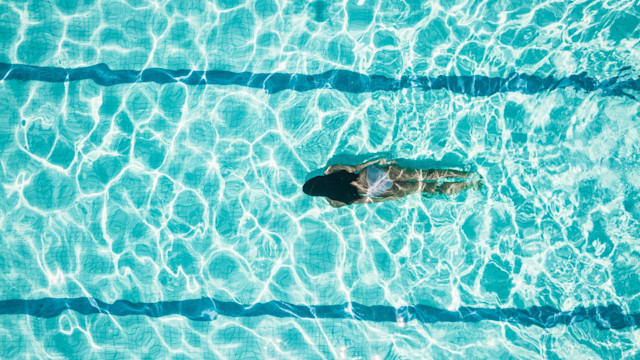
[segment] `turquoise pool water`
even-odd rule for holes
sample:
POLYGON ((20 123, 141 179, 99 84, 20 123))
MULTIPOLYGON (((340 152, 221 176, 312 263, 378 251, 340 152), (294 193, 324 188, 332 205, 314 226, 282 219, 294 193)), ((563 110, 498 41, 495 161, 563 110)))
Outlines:
MULTIPOLYGON (((598 315, 586 319, 572 314, 566 324, 544 321, 538 325, 507 315, 509 310, 548 308, 558 312, 612 305, 623 314, 640 313, 640 104, 630 96, 566 87, 530 92, 500 91, 483 97, 465 91, 424 91, 422 88, 351 92, 324 86, 306 92, 290 88, 277 92, 242 85, 191 85, 184 83, 126 82, 108 87, 90 79, 67 82, 0 80, 0 358, 424 359, 425 358, 628 359, 639 357, 639 330, 632 320, 611 328, 598 315), (333 162, 356 163, 378 156, 477 170, 487 186, 452 198, 409 196, 404 201, 332 209, 325 200, 304 195, 300 187, 311 175, 333 162), (186 317, 187 310, 137 312, 137 305, 128 303, 109 314, 79 311, 68 298, 95 299, 107 304, 127 302, 187 304, 203 298, 251 308, 253 304, 290 304, 322 312, 321 306, 345 307, 337 316, 298 316, 257 309, 258 315, 239 311, 233 316, 219 305, 186 317), (420 320, 399 315, 393 322, 381 315, 384 310, 423 304, 436 312, 465 308, 492 309, 497 319, 446 322, 442 316, 420 320), (343 314, 353 313, 351 303, 367 309, 360 320, 343 314), (74 311, 53 311, 55 300, 74 311), (8 305, 43 299, 44 305, 8 305)), ((634 1, 0 1, 0 63, 68 69, 105 63, 110 69, 151 69, 248 72, 253 74, 319 74, 338 69, 395 79, 402 76, 508 78, 512 73, 559 79, 583 73, 599 82, 637 77, 640 69, 640 7, 634 1)), ((105 309, 91 300, 88 308, 105 309)))

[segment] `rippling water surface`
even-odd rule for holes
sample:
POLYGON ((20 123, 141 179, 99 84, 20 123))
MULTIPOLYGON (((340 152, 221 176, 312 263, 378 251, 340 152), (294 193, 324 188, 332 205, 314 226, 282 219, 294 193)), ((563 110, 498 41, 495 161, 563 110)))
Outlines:
POLYGON ((640 68, 640 6, 634 1, 319 1, 59 1, 0 1, 0 131, 0 357, 107 358, 239 358, 362 359, 486 358, 561 359, 634 358, 639 355, 640 287, 640 125, 638 95, 640 68), (487 186, 452 198, 410 196, 403 201, 336 208, 300 192, 305 179, 331 162, 356 163, 379 155, 479 171, 487 186), (214 71, 218 82, 206 85, 173 70, 214 71), (100 65, 90 77, 72 79, 70 69, 100 65), (143 70, 153 68, 167 82, 143 82, 143 70), (506 85, 483 94, 476 91, 491 84, 477 79, 497 79, 506 85), (391 87, 352 91, 383 77, 391 87), (439 77, 451 81, 433 90, 423 84, 439 77), (112 71, 123 70, 127 82, 112 82, 112 71), (305 92, 297 88, 318 78, 325 81, 305 92), (548 87, 533 87, 532 78, 550 82, 548 87))

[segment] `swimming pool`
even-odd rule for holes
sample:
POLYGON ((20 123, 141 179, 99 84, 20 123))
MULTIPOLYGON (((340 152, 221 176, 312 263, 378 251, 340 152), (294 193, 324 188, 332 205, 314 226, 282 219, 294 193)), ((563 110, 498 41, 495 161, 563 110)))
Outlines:
POLYGON ((522 358, 633 358, 638 356, 640 199, 639 132, 640 7, 632 1, 529 2, 311 1, 62 1, 0 2, 0 182, 0 290, 0 358, 274 358, 325 359, 522 358), (410 196, 403 201, 335 208, 300 191, 304 181, 330 163, 360 163, 378 156, 479 171, 486 186, 451 198, 410 196))

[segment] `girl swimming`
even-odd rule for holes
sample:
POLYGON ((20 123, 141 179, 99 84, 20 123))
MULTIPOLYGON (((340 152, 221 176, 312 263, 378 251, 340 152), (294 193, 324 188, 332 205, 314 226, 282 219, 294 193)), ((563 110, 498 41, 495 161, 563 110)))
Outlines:
POLYGON ((353 166, 340 164, 330 166, 324 171, 324 175, 315 177, 307 181, 303 187, 303 192, 312 196, 325 196, 332 206, 337 207, 353 204, 398 200, 409 194, 420 193, 425 195, 436 194, 452 195, 469 188, 479 188, 483 183, 479 180, 469 180, 474 173, 448 169, 444 170, 434 169, 427 170, 403 168, 396 165, 394 161, 388 161, 384 159, 378 159, 362 164, 353 166), (453 179, 456 181, 442 182, 443 179, 453 179))

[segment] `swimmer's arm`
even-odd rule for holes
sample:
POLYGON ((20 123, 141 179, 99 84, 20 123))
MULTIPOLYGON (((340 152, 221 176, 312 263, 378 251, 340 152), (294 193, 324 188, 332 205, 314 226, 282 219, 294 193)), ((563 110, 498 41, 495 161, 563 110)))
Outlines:
POLYGON ((353 166, 338 164, 329 166, 324 172, 324 175, 328 175, 334 172, 342 170, 345 170, 349 172, 356 172, 355 167, 353 166))
POLYGON ((379 159, 373 160, 366 162, 366 163, 354 166, 356 170, 356 171, 360 171, 362 169, 374 164, 385 165, 395 164, 397 162, 394 160, 389 161, 385 158, 381 158, 379 159))
POLYGON ((393 161, 388 161, 384 158, 372 160, 365 163, 353 166, 347 165, 338 164, 329 166, 325 171, 324 174, 327 175, 337 171, 344 170, 351 172, 357 172, 373 164, 387 165, 396 163, 393 161))
POLYGON ((331 206, 336 208, 341 207, 346 205, 345 203, 338 201, 327 198, 327 199, 331 206))
POLYGON ((402 200, 403 198, 404 197, 394 196, 391 196, 382 198, 367 197, 363 197, 353 202, 356 203, 373 203, 389 201, 402 200))
MULTIPOLYGON (((363 197, 353 202, 353 204, 372 203, 382 202, 386 201, 401 200, 404 198, 402 197, 395 196, 391 196, 389 197, 381 198, 363 197)), ((331 206, 337 208, 342 207, 347 205, 345 203, 327 198, 327 199, 331 206)))

